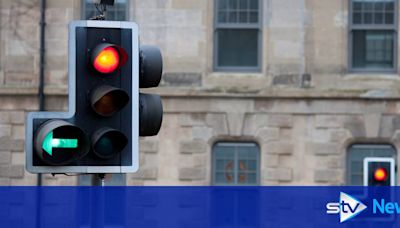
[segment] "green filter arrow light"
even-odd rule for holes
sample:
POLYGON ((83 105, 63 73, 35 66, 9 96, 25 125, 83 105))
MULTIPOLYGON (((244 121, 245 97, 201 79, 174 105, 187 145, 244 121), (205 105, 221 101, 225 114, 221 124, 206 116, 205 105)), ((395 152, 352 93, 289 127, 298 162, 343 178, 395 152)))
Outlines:
POLYGON ((51 157, 53 148, 77 148, 78 146, 78 140, 76 139, 61 139, 53 138, 53 132, 50 132, 45 138, 43 142, 42 147, 51 157))

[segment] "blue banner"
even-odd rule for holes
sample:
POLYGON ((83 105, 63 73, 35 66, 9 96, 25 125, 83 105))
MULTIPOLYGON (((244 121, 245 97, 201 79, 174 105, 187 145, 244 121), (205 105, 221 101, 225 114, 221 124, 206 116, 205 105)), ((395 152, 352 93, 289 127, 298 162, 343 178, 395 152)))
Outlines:
POLYGON ((177 227, 181 228, 226 227, 358 227, 396 227, 399 221, 400 207, 400 188, 395 187, 220 187, 0 187, 0 227, 44 227, 48 228, 93 227, 177 227))

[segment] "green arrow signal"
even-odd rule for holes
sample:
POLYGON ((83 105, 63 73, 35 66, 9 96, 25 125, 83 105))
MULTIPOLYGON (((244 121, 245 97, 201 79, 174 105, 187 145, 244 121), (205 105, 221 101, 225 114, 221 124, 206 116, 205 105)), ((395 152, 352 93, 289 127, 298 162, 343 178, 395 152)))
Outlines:
POLYGON ((77 148, 78 146, 78 140, 76 139, 63 139, 53 138, 53 132, 50 132, 45 138, 43 142, 42 147, 51 157, 53 148, 77 148))

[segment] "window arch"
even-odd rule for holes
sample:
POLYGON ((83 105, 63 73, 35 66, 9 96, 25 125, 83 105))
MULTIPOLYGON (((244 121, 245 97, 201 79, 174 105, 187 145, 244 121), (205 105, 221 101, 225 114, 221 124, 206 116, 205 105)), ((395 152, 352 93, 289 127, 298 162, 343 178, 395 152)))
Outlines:
POLYGON ((258 185, 260 177, 260 150, 258 145, 253 142, 217 142, 213 147, 212 151, 213 169, 212 181, 214 185, 258 185))

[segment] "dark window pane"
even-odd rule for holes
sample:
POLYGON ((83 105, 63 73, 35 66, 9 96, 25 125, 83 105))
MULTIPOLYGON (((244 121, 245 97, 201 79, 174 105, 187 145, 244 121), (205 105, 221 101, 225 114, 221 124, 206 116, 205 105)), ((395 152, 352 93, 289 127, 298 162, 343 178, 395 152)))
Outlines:
POLYGON ((394 2, 386 0, 356 0, 358 1, 353 0, 353 4, 352 15, 353 20, 352 23, 358 25, 362 24, 369 25, 374 25, 393 24, 394 22, 393 17, 394 19, 394 2))
POLYGON ((256 184, 257 182, 257 178, 255 173, 248 173, 247 176, 247 183, 250 184, 256 184))
POLYGON ((393 24, 394 22, 394 17, 393 13, 386 13, 385 16, 385 24, 393 24))
POLYGON ((388 11, 394 11, 394 2, 387 2, 385 5, 385 10, 388 11))
POLYGON ((351 182, 350 184, 354 186, 363 186, 363 175, 351 175, 351 179, 350 182, 351 182))
POLYGON ((247 184, 249 183, 248 178, 248 174, 245 172, 239 172, 238 175, 238 183, 241 184, 247 184))
POLYGON ((373 11, 374 7, 374 2, 364 2, 363 5, 363 10, 366 11, 373 11))
POLYGON ((218 67, 258 67, 258 30, 254 29, 220 29, 217 31, 218 43, 217 45, 218 49, 218 67))
POLYGON ((258 21, 258 13, 256 12, 251 12, 250 15, 250 22, 253 23, 257 23, 258 21))
POLYGON ((362 9, 362 3, 360 2, 353 2, 353 10, 356 11, 361 11, 362 9))
POLYGON ((351 164, 351 172, 354 173, 362 173, 363 171, 363 161, 359 160, 355 160, 357 161, 353 161, 351 164))
POLYGON ((258 0, 218 0, 218 10, 215 15, 218 15, 217 22, 220 23, 241 24, 258 23, 259 19, 258 6, 258 0), (218 14, 222 12, 227 12, 225 17, 218 14), (226 6, 226 8, 222 8, 222 6, 226 6))
POLYGON ((237 8, 238 4, 237 6, 237 0, 227 0, 229 1, 228 6, 229 10, 235 10, 236 12, 237 8))
POLYGON ((221 10, 226 10, 228 7, 228 0, 219 0, 218 3, 218 9, 221 10))
POLYGON ((362 22, 362 14, 360 13, 353 13, 353 23, 356 24, 361 24, 362 22))
POLYGON ((253 9, 254 10, 259 8, 259 0, 249 0, 250 2, 250 9, 253 9))
POLYGON ((226 11, 222 11, 218 13, 218 22, 221 23, 226 23, 228 21, 227 18, 227 13, 226 11))
POLYGON ((215 149, 215 155, 219 158, 228 159, 233 160, 234 158, 235 147, 231 146, 220 146, 215 149))
POLYGON ((383 17, 383 13, 375 13, 375 24, 383 24, 384 22, 383 17))
POLYGON ((369 68, 388 69, 393 68, 394 38, 394 31, 384 31, 358 30, 353 32, 353 68, 369 68))
POLYGON ((376 2, 375 5, 375 12, 379 12, 384 10, 384 3, 382 2, 376 2))
POLYGON ((252 171, 255 171, 257 166, 255 165, 257 165, 257 161, 255 160, 249 160, 248 163, 248 169, 252 171))
POLYGON ((235 12, 230 11, 228 15, 229 15, 229 17, 228 21, 231 23, 237 23, 237 17, 238 13, 234 11, 235 12))
POLYGON ((239 0, 239 7, 241 10, 245 10, 249 8, 248 3, 249 0, 239 0))
POLYGON ((238 165, 239 165, 238 169, 240 170, 238 171, 248 171, 248 165, 247 160, 239 160, 238 165))
POLYGON ((240 12, 239 15, 239 22, 242 23, 247 23, 248 21, 248 13, 246 12, 240 12))
POLYGON ((257 158, 256 147, 252 146, 246 146, 238 147, 237 152, 238 150, 238 155, 239 159, 255 159, 257 158))
POLYGON ((372 24, 373 22, 373 13, 364 13, 364 24, 372 24))
POLYGON ((221 184, 233 184, 234 182, 234 177, 232 172, 217 172, 216 175, 216 183, 221 184))
POLYGON ((217 160, 216 165, 216 170, 218 171, 222 171, 226 172, 228 171, 232 171, 234 167, 234 161, 233 159, 231 160, 217 160))

